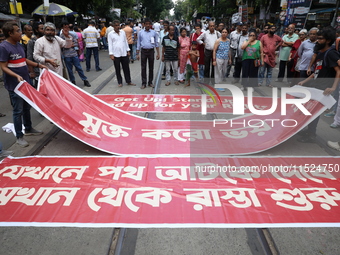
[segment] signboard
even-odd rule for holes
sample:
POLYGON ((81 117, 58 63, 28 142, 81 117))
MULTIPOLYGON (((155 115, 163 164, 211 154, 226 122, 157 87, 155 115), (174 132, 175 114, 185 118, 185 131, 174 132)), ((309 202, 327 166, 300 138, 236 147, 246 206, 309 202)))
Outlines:
POLYGON ((293 0, 289 0, 288 4, 288 8, 287 12, 288 14, 285 22, 285 26, 287 26, 290 24, 295 24, 295 27, 299 29, 303 29, 305 26, 312 1, 310 0, 298 0, 300 1, 293 0))
MULTIPOLYGON (((43 69, 39 82, 38 91, 26 82, 21 82, 14 91, 25 100, 39 112, 56 125, 75 138, 90 146, 112 154, 139 155, 163 155, 167 154, 206 155, 238 155, 254 153, 269 149, 285 141, 302 129, 336 102, 332 97, 323 95, 323 91, 314 89, 308 89, 315 100, 307 100, 303 106, 283 103, 282 98, 287 98, 290 102, 303 100, 285 94, 286 89, 296 91, 296 88, 286 88, 280 91, 283 93, 280 98, 275 99, 276 104, 264 115, 256 115, 258 109, 252 109, 252 114, 246 114, 230 119, 219 119, 211 121, 175 121, 151 120, 130 114, 109 105, 84 91, 55 73, 43 69), (261 137, 261 143, 258 142, 261 137)), ((232 110, 240 114, 244 109, 244 100, 240 100, 243 94, 241 90, 239 95, 234 98, 233 105, 240 105, 232 110)), ((247 99, 252 101, 252 96, 247 99)))
POLYGON ((0 165, 0 226, 107 227, 145 228, 150 227, 195 227, 230 228, 299 227, 340 227, 340 205, 339 157, 314 157, 310 158, 290 157, 232 157, 228 158, 160 157, 155 158, 135 157, 53 157, 38 156, 19 158, 5 158, 0 165))

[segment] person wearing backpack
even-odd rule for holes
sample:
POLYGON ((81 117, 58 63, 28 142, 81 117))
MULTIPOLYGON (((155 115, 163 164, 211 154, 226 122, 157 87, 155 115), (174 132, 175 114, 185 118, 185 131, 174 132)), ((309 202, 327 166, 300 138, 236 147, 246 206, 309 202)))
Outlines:
MULTIPOLYGON (((316 63, 315 72, 306 79, 298 83, 298 84, 303 86, 308 85, 324 91, 323 94, 328 96, 332 94, 336 89, 340 81, 340 68, 338 64, 338 60, 340 59, 340 55, 332 45, 335 41, 335 30, 331 27, 327 27, 322 30, 318 31, 317 36, 318 47, 317 51, 319 52, 316 58, 316 63)), ((298 141, 304 143, 310 143, 315 142, 317 125, 319 120, 319 116, 308 125, 308 129, 303 131, 299 132, 300 138, 298 138, 298 141)))

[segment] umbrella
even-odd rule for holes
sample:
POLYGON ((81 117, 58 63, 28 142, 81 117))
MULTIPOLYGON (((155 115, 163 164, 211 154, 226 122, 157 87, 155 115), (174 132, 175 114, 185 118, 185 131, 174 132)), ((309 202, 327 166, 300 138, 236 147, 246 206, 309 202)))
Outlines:
POLYGON ((65 6, 53 3, 51 3, 50 2, 49 7, 44 7, 44 5, 43 4, 39 6, 32 12, 32 16, 35 15, 40 15, 57 16, 63 16, 71 14, 72 15, 76 14, 76 13, 72 11, 72 10, 65 6))

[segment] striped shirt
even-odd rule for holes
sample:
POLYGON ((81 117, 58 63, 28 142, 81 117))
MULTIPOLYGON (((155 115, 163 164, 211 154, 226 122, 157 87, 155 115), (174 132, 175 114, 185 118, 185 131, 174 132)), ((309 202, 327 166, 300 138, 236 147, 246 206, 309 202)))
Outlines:
MULTIPOLYGON (((6 41, 5 41, 0 44, 0 62, 7 62, 7 67, 12 71, 17 74, 21 76, 24 80, 29 81, 29 75, 28 68, 26 64, 25 52, 23 46, 19 43, 14 45, 6 41)), ((4 72, 4 82, 5 88, 9 91, 14 91, 15 87, 18 85, 18 81, 16 77, 11 76, 4 72)))
POLYGON ((97 37, 98 38, 100 38, 100 35, 96 28, 93 26, 88 26, 84 31, 84 37, 86 44, 86 48, 91 48, 98 47, 97 37))

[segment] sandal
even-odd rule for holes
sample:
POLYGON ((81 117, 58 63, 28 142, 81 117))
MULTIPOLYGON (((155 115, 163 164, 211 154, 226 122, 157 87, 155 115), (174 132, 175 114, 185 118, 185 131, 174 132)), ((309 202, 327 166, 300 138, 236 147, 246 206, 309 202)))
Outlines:
POLYGON ((118 87, 122 87, 123 85, 124 84, 119 84, 118 87))
POLYGON ((166 86, 168 86, 172 83, 169 82, 168 81, 165 85, 166 86))
POLYGON ((6 116, 6 114, 0 113, 0 117, 2 117, 6 116))
POLYGON ((179 85, 179 82, 177 81, 173 84, 178 85, 179 85))
POLYGON ((187 87, 191 85, 190 84, 187 84, 183 87, 187 87))
POLYGON ((273 88, 273 86, 271 85, 267 85, 267 87, 273 88))
POLYGON ((179 83, 184 84, 184 80, 180 80, 179 83))
POLYGON ((131 82, 126 85, 135 86, 137 85, 135 84, 131 82))

